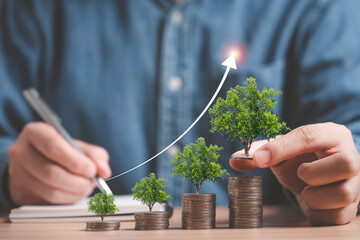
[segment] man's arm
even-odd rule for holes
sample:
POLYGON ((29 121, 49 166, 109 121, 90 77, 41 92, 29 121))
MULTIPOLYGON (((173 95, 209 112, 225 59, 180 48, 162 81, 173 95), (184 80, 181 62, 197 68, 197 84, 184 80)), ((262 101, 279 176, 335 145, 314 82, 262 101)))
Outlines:
POLYGON ((50 24, 46 27, 52 27, 49 22, 41 18, 50 13, 42 8, 55 2, 49 1, 0 1, 0 121, 0 213, 4 214, 17 205, 32 204, 67 204, 72 203, 90 194, 94 188, 94 184, 91 179, 97 174, 101 177, 107 178, 112 174, 108 164, 109 157, 107 151, 100 147, 76 140, 76 143, 86 155, 81 154, 71 147, 59 133, 51 125, 39 122, 27 124, 36 121, 37 117, 26 102, 22 94, 22 90, 31 86, 41 89, 42 85, 42 71, 51 71, 51 58, 44 57, 51 55, 51 48, 47 49, 47 44, 44 39, 43 25, 50 24))
POLYGON ((360 148, 359 142, 360 136, 360 113, 358 106, 360 99, 360 46, 357 37, 360 26, 360 18, 356 12, 360 7, 360 1, 343 0, 345 1, 317 1, 318 6, 314 7, 302 20, 294 37, 287 74, 287 80, 284 91, 284 118, 294 130, 283 136, 260 147, 254 154, 254 163, 250 166, 243 166, 238 162, 230 161, 231 166, 237 170, 271 167, 272 171, 282 185, 293 193, 303 212, 312 224, 344 224, 351 221, 355 217, 360 198, 360 156, 358 152, 360 148), (318 124, 307 125, 316 122, 322 123, 318 124), (321 122, 334 122, 338 124, 321 122))
MULTIPOLYGON (((360 45, 357 38, 360 27, 360 18, 356 11, 360 6, 359 1, 346 0, 344 1, 319 1, 317 7, 310 11, 300 24, 294 43, 294 50, 290 55, 292 60, 289 69, 289 78, 284 90, 286 97, 299 99, 295 101, 288 101, 284 98, 284 116, 290 116, 284 118, 294 128, 300 126, 318 122, 334 122, 345 125, 351 131, 353 140, 358 153, 360 149, 360 112, 358 106, 360 99, 360 45), (297 102, 297 105, 286 105, 291 102, 297 102)), ((339 138, 339 135, 332 135, 328 137, 339 138)))
POLYGON ((351 131, 356 148, 360 153, 360 112, 358 106, 360 99, 360 44, 358 44, 358 30, 360 27, 360 18, 356 11, 360 6, 359 1, 347 0, 343 1, 322 1, 316 9, 309 13, 307 17, 300 25, 293 54, 294 63, 291 69, 295 78, 297 77, 296 83, 293 87, 299 88, 299 92, 293 96, 300 98, 297 106, 285 105, 285 111, 284 115, 291 115, 289 121, 293 123, 293 126, 299 126, 319 122, 325 122, 330 121, 343 124, 351 131), (291 112, 294 108, 298 111, 297 113, 291 112))
POLYGON ((0 214, 8 213, 16 205, 12 200, 9 192, 8 169, 8 150, 16 138, 20 130, 27 120, 33 119, 31 112, 26 108, 26 104, 21 95, 21 86, 31 86, 33 78, 38 67, 38 55, 40 52, 36 44, 37 41, 36 36, 32 36, 29 27, 33 29, 36 25, 31 26, 32 20, 29 15, 24 13, 22 8, 17 8, 15 2, 0 1, 0 95, 0 214), (24 21, 19 21, 22 17, 24 21), (27 27, 25 22, 30 25, 27 27))

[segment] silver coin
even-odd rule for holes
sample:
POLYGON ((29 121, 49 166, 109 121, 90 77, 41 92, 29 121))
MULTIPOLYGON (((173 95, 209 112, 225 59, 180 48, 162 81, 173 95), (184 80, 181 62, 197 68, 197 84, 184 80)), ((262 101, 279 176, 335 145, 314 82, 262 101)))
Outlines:
POLYGON ((120 226, 120 222, 118 221, 90 221, 92 222, 87 222, 86 225, 85 231, 106 231, 115 230, 119 230, 120 226))
POLYGON ((238 177, 230 177, 228 183, 228 190, 229 226, 231 228, 256 228, 262 226, 263 217, 262 196, 262 178, 257 176, 256 177, 248 176, 242 176, 238 177))
POLYGON ((216 194, 183 194, 182 199, 182 229, 210 229, 215 227, 216 205, 216 194))
POLYGON ((151 212, 135 213, 135 230, 163 230, 168 228, 169 224, 169 220, 168 213, 166 212, 158 212, 154 211, 156 212, 151 212))

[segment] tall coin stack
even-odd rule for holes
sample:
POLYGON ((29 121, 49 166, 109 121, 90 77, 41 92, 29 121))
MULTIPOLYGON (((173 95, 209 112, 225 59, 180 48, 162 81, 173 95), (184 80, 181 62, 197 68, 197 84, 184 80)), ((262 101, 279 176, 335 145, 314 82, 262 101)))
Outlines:
POLYGON ((168 229, 169 225, 169 216, 168 212, 163 212, 160 211, 156 212, 151 212, 135 213, 135 230, 161 230, 168 229))
POLYGON ((262 178, 259 176, 241 176, 237 177, 228 177, 228 196, 229 218, 229 228, 258 228, 262 227, 263 219, 262 191, 262 178))
POLYGON ((215 228, 216 206, 216 194, 182 194, 182 229, 208 229, 215 228))

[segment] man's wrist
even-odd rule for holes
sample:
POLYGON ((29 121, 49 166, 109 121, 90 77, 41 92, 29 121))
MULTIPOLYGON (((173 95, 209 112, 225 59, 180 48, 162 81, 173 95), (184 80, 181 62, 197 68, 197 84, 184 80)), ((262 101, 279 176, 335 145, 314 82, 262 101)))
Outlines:
POLYGON ((0 214, 8 214, 12 208, 20 207, 12 200, 10 192, 9 181, 8 164, 6 164, 3 168, 0 175, 1 179, 0 184, 0 214))

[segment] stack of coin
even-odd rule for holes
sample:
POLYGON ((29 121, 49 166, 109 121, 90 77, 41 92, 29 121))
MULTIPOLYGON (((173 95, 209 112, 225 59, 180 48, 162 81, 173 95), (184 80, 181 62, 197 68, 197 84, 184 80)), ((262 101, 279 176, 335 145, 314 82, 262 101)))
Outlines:
POLYGON ((156 212, 151 212, 135 213, 135 230, 161 230, 168 229, 169 225, 169 216, 168 212, 154 211, 156 212))
POLYGON ((215 228, 216 204, 216 194, 182 194, 182 229, 208 229, 215 228))
POLYGON ((118 221, 93 221, 91 222, 87 222, 85 230, 88 231, 104 231, 119 230, 120 226, 120 222, 118 221))
POLYGON ((229 228, 257 228, 262 227, 263 217, 262 194, 262 178, 259 176, 240 176, 238 177, 229 177, 228 181, 229 223, 229 228))

